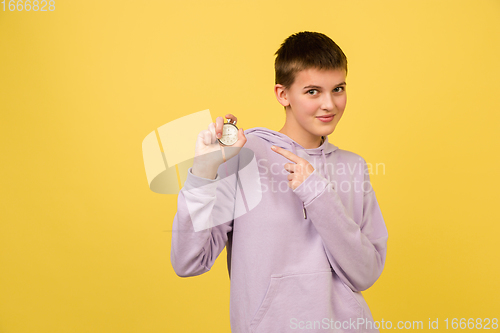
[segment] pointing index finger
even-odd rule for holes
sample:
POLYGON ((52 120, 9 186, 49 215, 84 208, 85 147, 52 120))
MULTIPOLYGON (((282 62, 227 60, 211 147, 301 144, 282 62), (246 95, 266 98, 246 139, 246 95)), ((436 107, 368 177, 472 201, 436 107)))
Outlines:
POLYGON ((293 162, 298 163, 303 159, 299 157, 291 152, 288 151, 280 147, 274 146, 275 145, 271 146, 271 148, 272 150, 288 159, 293 162))

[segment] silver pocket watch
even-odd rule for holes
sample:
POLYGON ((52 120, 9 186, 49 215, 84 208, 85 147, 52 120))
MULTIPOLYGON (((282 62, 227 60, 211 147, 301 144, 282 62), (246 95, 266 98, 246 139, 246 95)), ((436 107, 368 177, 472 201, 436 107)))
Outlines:
POLYGON ((230 146, 237 142, 238 138, 238 129, 236 125, 235 126, 236 121, 235 120, 233 124, 229 118, 228 122, 223 124, 222 132, 222 136, 218 139, 219 143, 225 146, 230 146))

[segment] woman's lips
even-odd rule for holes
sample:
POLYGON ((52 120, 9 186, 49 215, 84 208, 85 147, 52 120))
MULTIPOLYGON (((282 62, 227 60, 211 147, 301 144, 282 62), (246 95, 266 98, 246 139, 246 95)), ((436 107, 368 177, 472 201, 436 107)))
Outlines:
POLYGON ((329 122, 333 120, 334 116, 335 115, 330 115, 328 116, 323 116, 317 117, 317 119, 323 122, 329 122))

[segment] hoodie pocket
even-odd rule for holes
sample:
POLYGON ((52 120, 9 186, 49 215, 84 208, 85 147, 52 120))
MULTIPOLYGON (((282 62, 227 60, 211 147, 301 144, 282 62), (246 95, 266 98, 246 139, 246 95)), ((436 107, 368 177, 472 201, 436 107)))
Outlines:
MULTIPOLYGON (((331 327, 334 332, 332 321, 355 321, 363 315, 362 307, 353 295, 353 291, 346 287, 335 273, 331 269, 312 272, 276 275, 272 275, 265 297, 250 323, 250 332, 254 333, 269 332, 288 332, 292 330, 305 330, 310 332, 315 330, 327 332, 331 327)), ((344 329, 344 333, 356 330, 344 329)))

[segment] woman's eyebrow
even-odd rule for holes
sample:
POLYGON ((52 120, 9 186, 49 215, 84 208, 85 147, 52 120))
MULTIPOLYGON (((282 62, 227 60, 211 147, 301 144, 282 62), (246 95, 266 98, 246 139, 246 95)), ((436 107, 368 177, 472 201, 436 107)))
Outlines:
POLYGON ((307 85, 309 86, 305 86, 303 89, 313 88, 316 89, 321 89, 321 87, 319 86, 311 85, 307 85))
MULTIPOLYGON (((302 89, 307 89, 311 88, 316 89, 321 89, 322 87, 314 85, 309 85, 307 86, 306 86, 302 89)), ((346 85, 346 84, 345 80, 344 82, 340 83, 335 86, 336 87, 344 85, 346 85)))

